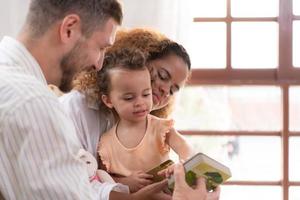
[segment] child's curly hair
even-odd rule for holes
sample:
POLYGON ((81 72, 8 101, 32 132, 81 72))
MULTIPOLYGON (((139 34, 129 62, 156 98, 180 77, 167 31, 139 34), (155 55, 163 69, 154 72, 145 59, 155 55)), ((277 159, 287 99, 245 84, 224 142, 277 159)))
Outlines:
MULTIPOLYGON (((102 102, 101 97, 103 95, 108 95, 111 90, 112 86, 111 85, 111 72, 113 69, 136 70, 147 70, 145 63, 146 62, 144 54, 138 49, 134 48, 124 48, 120 49, 116 49, 115 51, 111 51, 107 52, 104 59, 103 67, 99 72, 98 70, 96 79, 99 90, 98 97, 99 95, 99 103, 100 109, 102 109, 107 112, 111 112, 111 109, 106 107, 106 105, 102 102)), ((113 114, 116 116, 116 113, 113 114)))
MULTIPOLYGON (((191 63, 190 59, 186 51, 182 46, 177 43, 170 40, 163 35, 155 31, 147 29, 142 29, 140 28, 127 31, 126 30, 118 31, 114 45, 107 49, 107 55, 111 52, 118 51, 119 49, 128 48, 128 47, 133 48, 139 49, 144 55, 146 59, 146 62, 150 62, 153 60, 163 58, 169 55, 174 55, 178 56, 184 60, 190 70, 191 63)), ((85 94, 89 99, 94 99, 95 101, 99 101, 98 99, 100 90, 96 82, 97 77, 97 73, 93 70, 85 70, 78 74, 73 82, 74 88, 85 94)), ((160 109, 152 111, 151 114, 163 118, 168 117, 172 110, 173 106, 173 100, 171 99, 169 103, 164 107, 160 109)), ((105 60, 103 65, 105 68, 105 60)))

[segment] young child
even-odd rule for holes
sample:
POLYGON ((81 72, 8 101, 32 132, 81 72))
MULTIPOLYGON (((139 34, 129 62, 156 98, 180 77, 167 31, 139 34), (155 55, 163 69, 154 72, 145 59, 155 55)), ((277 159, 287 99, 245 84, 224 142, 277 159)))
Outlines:
POLYGON ((102 103, 115 114, 117 123, 108 131, 102 135, 100 139, 98 152, 104 167, 109 173, 120 175, 125 177, 116 180, 129 186, 131 192, 137 191, 144 186, 151 183, 152 176, 145 173, 154 167, 165 161, 169 158, 170 147, 178 154, 180 159, 186 160, 192 153, 191 148, 180 134, 173 129, 173 120, 161 119, 149 114, 152 107, 152 95, 150 74, 145 65, 145 60, 143 54, 137 50, 123 49, 107 53, 102 70, 98 72, 98 81, 102 103))

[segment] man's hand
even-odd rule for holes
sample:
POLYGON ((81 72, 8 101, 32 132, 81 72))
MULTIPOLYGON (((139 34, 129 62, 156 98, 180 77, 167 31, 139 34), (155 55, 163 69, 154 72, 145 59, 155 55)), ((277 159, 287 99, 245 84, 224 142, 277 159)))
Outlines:
POLYGON ((219 200, 220 190, 218 186, 215 191, 211 192, 207 192, 206 187, 205 179, 204 178, 200 178, 197 180, 197 184, 194 190, 193 188, 192 188, 186 183, 185 178, 185 174, 184 169, 182 164, 176 164, 174 168, 175 187, 172 200, 184 200, 182 199, 189 200, 219 200))

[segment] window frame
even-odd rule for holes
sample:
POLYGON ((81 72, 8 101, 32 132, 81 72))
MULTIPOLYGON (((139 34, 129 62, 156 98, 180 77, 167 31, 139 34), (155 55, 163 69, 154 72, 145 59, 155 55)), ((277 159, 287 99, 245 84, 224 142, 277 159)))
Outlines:
POLYGON ((254 131, 193 131, 195 130, 180 131, 183 135, 220 136, 277 136, 281 137, 282 145, 282 181, 230 181, 224 184, 230 185, 249 186, 281 186, 282 188, 283 200, 289 200, 289 186, 300 186, 300 181, 293 182, 289 180, 289 138, 292 136, 300 137, 300 131, 289 131, 289 88, 292 86, 300 86, 300 68, 293 67, 293 45, 292 41, 293 35, 293 21, 300 20, 300 15, 293 15, 293 10, 292 8, 293 0, 279 0, 279 17, 253 17, 249 18, 245 17, 241 18, 231 17, 231 0, 227 0, 227 16, 223 18, 212 18, 194 17, 194 23, 209 22, 225 22, 227 26, 226 34, 227 32, 226 56, 227 60, 225 69, 192 69, 192 76, 187 85, 195 86, 204 85, 233 85, 237 86, 242 85, 259 85, 263 86, 268 85, 279 86, 282 91, 282 109, 283 113, 282 120, 282 131, 260 131, 262 132, 254 131), (231 67, 231 22, 278 22, 279 30, 278 41, 279 39, 278 68, 272 69, 237 69, 231 67))

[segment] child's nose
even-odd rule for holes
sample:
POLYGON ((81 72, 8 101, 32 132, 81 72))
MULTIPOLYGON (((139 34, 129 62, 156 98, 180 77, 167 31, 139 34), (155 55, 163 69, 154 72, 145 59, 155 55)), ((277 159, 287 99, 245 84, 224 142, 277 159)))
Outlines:
POLYGON ((135 101, 135 106, 138 106, 136 107, 143 105, 144 103, 143 99, 140 97, 136 99, 138 100, 135 101))

